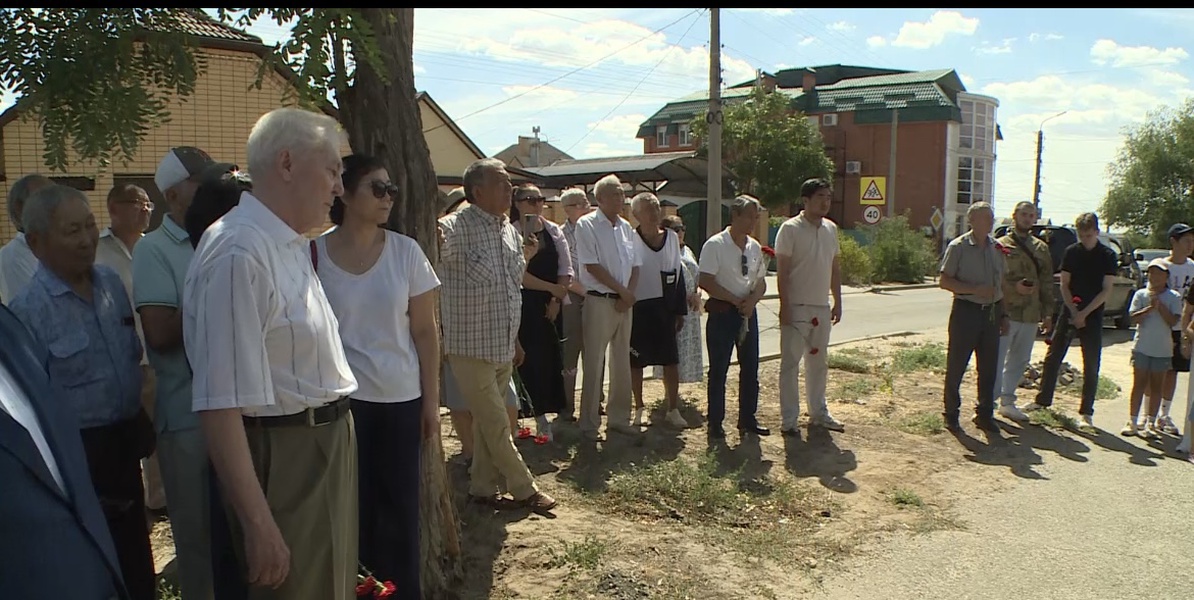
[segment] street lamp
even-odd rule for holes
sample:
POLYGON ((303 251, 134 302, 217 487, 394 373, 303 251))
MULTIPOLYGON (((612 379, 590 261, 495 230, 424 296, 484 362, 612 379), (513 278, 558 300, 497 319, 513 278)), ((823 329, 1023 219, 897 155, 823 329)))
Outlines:
POLYGON ((1062 116, 1069 111, 1065 110, 1043 120, 1038 128, 1036 156, 1036 163, 1034 181, 1033 203, 1039 218, 1040 175, 1042 159, 1043 139, 1043 125, 1047 122, 1051 120, 1062 116))

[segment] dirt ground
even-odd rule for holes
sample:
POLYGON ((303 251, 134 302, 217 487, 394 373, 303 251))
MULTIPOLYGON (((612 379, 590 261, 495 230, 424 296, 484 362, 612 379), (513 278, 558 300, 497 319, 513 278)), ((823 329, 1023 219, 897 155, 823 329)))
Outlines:
MULTIPOLYGON (((802 426, 798 439, 779 435, 778 360, 761 364, 759 421, 772 429, 771 437, 739 436, 732 426, 736 421, 736 366, 730 369, 726 440, 711 443, 704 433, 705 384, 682 384, 683 414, 694 428, 681 431, 665 425, 650 425, 638 439, 612 432, 603 443, 585 442, 573 425, 558 425, 555 442, 538 447, 529 440, 516 442, 541 487, 562 502, 549 516, 519 511, 495 512, 464 503, 468 472, 457 460, 448 463, 462 529, 464 554, 461 598, 741 599, 799 598, 816 589, 822 576, 850 556, 874 551, 887 535, 966 527, 965 519, 950 509, 958 498, 996 493, 1019 477, 1032 477, 1044 454, 1072 455, 1077 449, 1070 433, 1047 427, 1004 425, 1019 432, 1018 443, 987 446, 968 418, 975 399, 973 364, 962 385, 964 435, 956 438, 942 429, 943 334, 933 333, 860 342, 831 348, 830 409, 847 427, 843 434, 802 426)), ((1118 353, 1105 352, 1103 373, 1126 387, 1130 368, 1118 353)), ((162 522, 154 531, 155 555, 160 569, 173 558, 168 526, 162 522)), ((644 396, 654 418, 662 422, 660 381, 647 381, 644 396)), ((1062 388, 1055 403, 1060 412, 1076 412, 1076 389, 1062 388)), ((450 458, 459 453, 459 442, 444 415, 444 451, 450 458)), ((1032 391, 1022 389, 1021 404, 1031 400, 1032 391)), ((1080 352, 1074 347, 1071 360, 1080 367, 1080 352)))

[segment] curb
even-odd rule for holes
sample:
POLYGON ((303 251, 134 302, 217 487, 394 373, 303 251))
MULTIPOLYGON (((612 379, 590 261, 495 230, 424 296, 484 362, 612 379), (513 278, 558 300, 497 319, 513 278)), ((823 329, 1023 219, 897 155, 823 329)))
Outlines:
POLYGON ((924 283, 920 284, 899 285, 887 286, 876 286, 869 289, 871 293, 893 292, 895 291, 914 290, 936 288, 940 285, 937 283, 924 283))

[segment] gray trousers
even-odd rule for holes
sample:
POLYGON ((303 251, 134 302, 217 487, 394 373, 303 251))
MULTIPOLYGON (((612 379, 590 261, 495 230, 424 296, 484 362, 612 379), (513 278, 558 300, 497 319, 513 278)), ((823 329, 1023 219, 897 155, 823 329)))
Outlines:
POLYGON ((944 392, 944 415, 947 421, 958 418, 961 405, 960 386, 972 354, 975 355, 978 378, 977 387, 978 404, 975 413, 980 416, 994 416, 994 387, 998 372, 999 324, 1001 313, 999 305, 982 305, 964 300, 954 299, 948 327, 947 367, 944 392))

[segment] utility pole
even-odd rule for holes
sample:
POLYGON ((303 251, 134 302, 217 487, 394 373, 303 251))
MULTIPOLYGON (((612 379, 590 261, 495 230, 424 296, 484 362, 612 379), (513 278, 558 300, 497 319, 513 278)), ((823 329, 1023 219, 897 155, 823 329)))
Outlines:
POLYGON ((1042 160, 1043 138, 1043 129, 1038 129, 1036 148, 1035 170, 1033 192, 1033 204, 1039 215, 1040 180, 1042 160))
POLYGON ((899 115, 899 108, 892 109, 892 116, 890 150, 889 161, 889 171, 887 180, 886 191, 887 218, 894 218, 895 214, 895 188, 897 165, 897 139, 899 115))
POLYGON ((721 176, 722 168, 721 145, 722 112, 720 93, 721 76, 720 71, 720 32, 719 9, 713 7, 710 11, 711 34, 710 39, 709 106, 707 115, 708 127, 708 181, 706 223, 706 238, 711 237, 721 230, 721 176))

